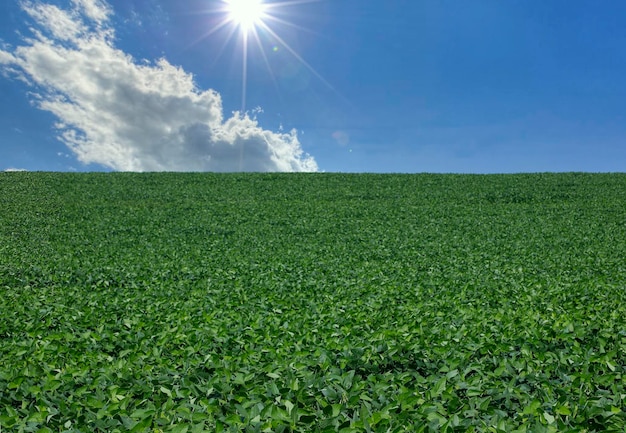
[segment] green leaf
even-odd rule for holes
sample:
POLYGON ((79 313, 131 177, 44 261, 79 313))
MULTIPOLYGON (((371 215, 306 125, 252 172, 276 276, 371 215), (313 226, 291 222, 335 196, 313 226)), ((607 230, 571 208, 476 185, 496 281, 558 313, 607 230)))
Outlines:
POLYGON ((292 414, 291 413, 294 407, 294 404, 288 400, 284 400, 282 401, 286 408, 288 414, 292 414))
POLYGON ((539 400, 535 399, 528 405, 524 408, 523 413, 523 414, 527 414, 531 415, 536 413, 539 408, 541 407, 541 403, 539 400))
POLYGON ((435 396, 439 396, 446 390, 447 380, 445 376, 441 378, 435 383, 435 384, 432 390, 432 395, 435 396))
POLYGON ((571 411, 568 407, 564 406, 557 406, 554 412, 560 415, 564 415, 568 416, 571 415, 571 411))
POLYGON ((136 419, 142 419, 153 416, 156 412, 156 410, 152 409, 137 409, 130 414, 130 417, 136 419))
POLYGON ((145 431, 146 429, 152 425, 152 417, 142 418, 139 422, 137 422, 133 428, 132 427, 131 433, 141 433, 145 431))

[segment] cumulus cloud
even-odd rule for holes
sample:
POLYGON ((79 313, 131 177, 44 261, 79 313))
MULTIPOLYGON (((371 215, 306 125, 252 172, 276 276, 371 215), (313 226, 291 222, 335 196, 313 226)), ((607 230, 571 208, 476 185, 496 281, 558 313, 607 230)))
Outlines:
POLYGON ((151 63, 137 61, 115 46, 113 29, 110 24, 112 9, 103 0, 73 0, 67 9, 38 1, 21 3, 34 22, 33 36, 24 39, 24 46, 0 49, 0 64, 5 74, 28 82, 32 87, 34 101, 40 109, 53 113, 59 119, 55 126, 59 137, 83 163, 98 163, 116 170, 136 171, 317 171, 317 165, 313 157, 303 152, 295 130, 286 133, 266 130, 247 114, 235 113, 228 118, 224 117, 221 98, 216 91, 198 89, 192 75, 162 59, 151 63))
POLYGON ((27 171, 26 169, 16 168, 8 168, 2 171, 7 172, 23 172, 27 171))

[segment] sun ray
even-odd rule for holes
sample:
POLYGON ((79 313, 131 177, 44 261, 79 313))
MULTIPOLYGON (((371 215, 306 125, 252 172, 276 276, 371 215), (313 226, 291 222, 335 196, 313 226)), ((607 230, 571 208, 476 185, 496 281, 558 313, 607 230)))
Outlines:
POLYGON ((246 107, 247 89, 247 75, 248 53, 248 33, 243 33, 243 62, 242 97, 241 112, 245 112, 246 107))
POLYGON ((264 21, 269 21, 280 24, 284 26, 293 28, 298 30, 303 31, 316 36, 324 36, 319 33, 305 27, 296 24, 289 21, 272 15, 268 15, 264 21))
MULTIPOLYGON (((213 58, 213 60, 208 67, 212 69, 219 60, 223 54, 226 48, 228 43, 233 37, 237 30, 236 27, 230 26, 228 33, 223 44, 221 44, 217 53, 213 58)), ((222 29, 230 24, 229 22, 223 20, 217 27, 213 29, 209 32, 204 34, 199 38, 190 44, 190 46, 193 46, 217 31, 222 29)))
POLYGON ((285 48, 306 68, 316 77, 330 89, 337 93, 336 89, 320 74, 300 55, 282 38, 276 33, 266 24, 261 21, 260 26, 272 36, 285 48))
POLYGON ((290 6, 294 6, 311 3, 316 3, 322 1, 320 0, 291 0, 287 1, 284 1, 276 3, 271 3, 267 5, 268 9, 277 8, 281 8, 290 6))
POLYGON ((273 72, 266 53, 259 35, 257 29, 255 28, 252 33, 256 42, 258 48, 271 79, 275 89, 280 96, 279 87, 273 72))
POLYGON ((275 46, 282 47, 319 81, 344 101, 350 104, 339 92, 280 35, 273 27, 288 27, 313 34, 319 37, 323 36, 309 29, 299 26, 284 17, 290 15, 284 9, 317 2, 322 0, 287 0, 283 1, 251 0, 220 0, 220 6, 204 12, 206 13, 223 15, 221 20, 210 30, 203 35, 203 39, 228 28, 226 38, 218 53, 218 59, 237 32, 241 49, 241 69, 242 77, 240 114, 245 115, 247 107, 248 85, 251 64, 249 58, 251 54, 250 44, 256 45, 266 68, 278 93, 280 94, 278 83, 274 74, 263 43, 271 40, 275 41, 275 46))
MULTIPOLYGON (((230 24, 230 22, 228 21, 222 21, 216 26, 212 29, 202 35, 198 40, 202 39, 207 38, 230 24)), ((231 36, 236 30, 235 28, 231 28, 231 36)))

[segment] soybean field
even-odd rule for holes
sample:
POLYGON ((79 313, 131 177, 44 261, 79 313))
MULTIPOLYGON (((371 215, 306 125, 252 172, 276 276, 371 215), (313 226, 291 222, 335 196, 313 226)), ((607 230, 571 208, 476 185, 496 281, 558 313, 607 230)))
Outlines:
POLYGON ((581 173, 482 175, 424 174, 371 174, 31 173, 0 173, 0 432, 522 432, 625 432, 626 424, 626 174, 587 174, 581 173))

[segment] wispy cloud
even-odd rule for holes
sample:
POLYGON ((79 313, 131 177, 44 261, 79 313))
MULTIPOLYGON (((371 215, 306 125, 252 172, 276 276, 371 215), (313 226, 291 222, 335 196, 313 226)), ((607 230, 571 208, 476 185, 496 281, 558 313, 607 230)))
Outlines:
POLYGON ((56 126, 59 137, 83 163, 98 163, 116 170, 133 171, 317 171, 317 164, 313 157, 303 152, 295 130, 288 133, 264 130, 255 118, 238 112, 224 119, 221 97, 216 91, 198 89, 191 74, 171 64, 164 58, 149 63, 138 61, 115 46, 115 35, 110 23, 112 9, 106 2, 99 0, 72 0, 71 6, 65 9, 38 1, 21 3, 23 8, 33 20, 32 37, 24 38, 22 46, 0 49, 0 64, 5 74, 28 82, 33 88, 32 94, 38 107, 55 115, 58 119, 56 126))

